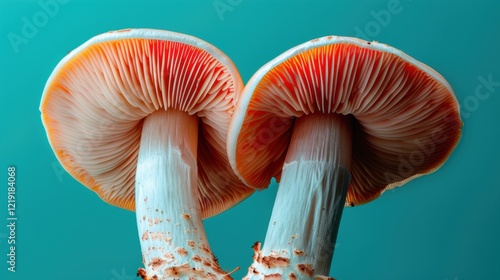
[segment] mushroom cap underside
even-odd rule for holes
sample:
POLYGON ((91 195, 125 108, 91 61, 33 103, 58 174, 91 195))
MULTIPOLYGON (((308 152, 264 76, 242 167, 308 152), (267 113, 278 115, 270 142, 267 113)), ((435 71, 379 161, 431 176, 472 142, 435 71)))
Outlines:
POLYGON ((462 123, 459 116, 459 106, 451 88, 444 78, 434 70, 392 47, 375 42, 367 42, 356 38, 329 36, 307 42, 289 50, 266 64, 254 74, 245 87, 238 102, 230 125, 228 141, 228 153, 231 165, 240 178, 248 185, 257 189, 265 188, 273 176, 279 180, 293 128, 294 119, 304 115, 319 113, 329 113, 352 115, 354 119, 353 130, 351 181, 345 205, 356 205, 366 203, 378 197, 383 191, 403 184, 419 176, 433 172, 444 163, 460 139, 462 123))
POLYGON ((198 184, 203 216, 208 217, 223 211, 249 196, 253 190, 245 186, 233 172, 227 159, 226 142, 227 130, 234 106, 243 87, 240 75, 231 60, 219 50, 208 43, 191 36, 173 32, 149 29, 129 29, 105 33, 92 38, 66 56, 55 68, 46 84, 40 106, 43 121, 51 147, 64 168, 77 180, 94 191, 107 203, 130 210, 135 210, 135 172, 141 136, 142 120, 156 110, 174 109, 198 116, 200 120, 198 139, 198 184))

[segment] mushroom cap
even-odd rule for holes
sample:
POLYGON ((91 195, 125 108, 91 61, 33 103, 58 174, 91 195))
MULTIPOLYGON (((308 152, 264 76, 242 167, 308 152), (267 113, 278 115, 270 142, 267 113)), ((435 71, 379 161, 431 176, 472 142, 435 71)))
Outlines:
POLYGON ((347 37, 327 36, 307 42, 289 50, 267 63, 253 75, 245 87, 235 108, 228 135, 228 154, 231 165, 240 178, 248 185, 257 189, 265 188, 273 176, 279 181, 293 128, 294 118, 315 113, 333 113, 353 116, 351 180, 345 204, 351 206, 366 203, 378 197, 385 190, 402 185, 419 176, 433 172, 443 164, 459 141, 462 123, 459 116, 459 106, 451 87, 442 76, 432 69, 394 48, 383 44, 347 37))
POLYGON ((202 213, 205 218, 221 212, 249 196, 254 191, 245 186, 233 172, 227 159, 226 140, 229 123, 236 102, 244 85, 235 66, 227 56, 210 44, 194 37, 174 32, 149 29, 125 29, 95 36, 68 54, 53 71, 46 84, 40 106, 43 121, 51 147, 64 168, 77 180, 96 193, 107 203, 130 210, 135 210, 135 176, 143 119, 154 111, 172 109, 186 112, 190 115, 197 115, 200 119, 197 162, 198 166, 198 183, 202 213))

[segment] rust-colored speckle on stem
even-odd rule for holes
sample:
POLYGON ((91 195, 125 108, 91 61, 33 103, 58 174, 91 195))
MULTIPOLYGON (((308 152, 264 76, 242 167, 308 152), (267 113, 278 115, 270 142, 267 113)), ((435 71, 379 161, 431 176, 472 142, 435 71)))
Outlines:
POLYGON ((254 254, 253 258, 255 261, 260 263, 262 260, 262 253, 260 249, 261 247, 261 243, 259 242, 255 242, 252 247, 253 251, 254 249, 254 254))
POLYGON ((295 255, 300 256, 304 255, 304 250, 300 250, 295 248, 293 252, 294 252, 295 255))
POLYGON ((186 249, 179 247, 174 250, 181 256, 186 256, 188 253, 186 249))
POLYGON ((164 241, 169 245, 171 245, 172 239, 172 237, 166 237, 168 236, 164 237, 164 241))
POLYGON ((147 276, 146 273, 145 269, 141 268, 139 268, 137 274, 138 277, 141 277, 141 279, 146 279, 147 276))
POLYGON ((148 236, 149 232, 147 229, 142 236, 141 239, 144 240, 148 240, 148 236))
POLYGON ((151 262, 147 265, 150 266, 155 270, 159 270, 166 262, 166 261, 160 258, 157 257, 153 258, 152 258, 151 262))
POLYGON ((274 274, 265 275, 264 277, 264 280, 282 280, 282 276, 278 273, 276 273, 274 274))
POLYGON ((152 224, 156 225, 162 222, 162 219, 158 218, 149 218, 148 221, 148 226, 151 227, 154 225, 152 224))
POLYGON ((284 257, 266 256, 262 258, 262 262, 261 263, 269 268, 278 267, 285 267, 289 265, 289 259, 284 257))
POLYGON ((144 280, 156 280, 159 278, 155 275, 151 277, 148 277, 145 269, 141 268, 139 268, 137 274, 137 276, 142 278, 144 280))
POLYGON ((202 260, 200 256, 198 255, 194 255, 191 259, 196 262, 201 262, 202 260))
POLYGON ((165 267, 164 274, 166 276, 168 276, 173 277, 178 276, 187 271, 190 270, 190 267, 188 263, 186 263, 180 266, 174 266, 166 268, 165 267))
POLYGON ((170 252, 168 252, 163 255, 167 262, 168 263, 175 261, 175 256, 170 252))
POLYGON ((254 255, 253 257, 254 261, 266 266, 269 268, 276 267, 284 267, 289 265, 289 259, 287 258, 278 256, 276 251, 272 256, 263 256, 261 250, 260 251, 261 246, 261 242, 255 242, 253 246, 252 247, 254 251, 254 255))
POLYGON ((203 260, 202 265, 203 263, 203 266, 209 267, 213 264, 208 260, 203 260))
POLYGON ((310 277, 313 276, 314 270, 313 266, 310 264, 297 264, 297 270, 301 273, 310 277))
POLYGON ((210 249, 204 244, 201 244, 200 249, 204 251, 205 253, 210 254, 212 253, 210 249))
POLYGON ((249 273, 252 274, 256 275, 260 273, 258 271, 255 267, 251 266, 248 268, 249 273))

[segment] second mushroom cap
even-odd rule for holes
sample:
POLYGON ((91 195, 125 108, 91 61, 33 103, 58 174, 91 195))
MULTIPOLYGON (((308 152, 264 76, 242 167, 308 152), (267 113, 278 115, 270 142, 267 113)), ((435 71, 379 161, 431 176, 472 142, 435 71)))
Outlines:
POLYGON ((238 103, 231 123, 228 141, 228 152, 232 167, 249 186, 259 189, 267 187, 272 177, 279 179, 292 133, 294 119, 304 115, 319 113, 350 115, 354 116, 351 172, 352 178, 346 200, 346 205, 356 205, 366 203, 376 198, 385 190, 401 185, 414 178, 432 172, 442 165, 457 144, 461 134, 462 123, 459 116, 459 106, 451 88, 444 78, 434 70, 392 47, 374 42, 367 42, 356 38, 329 36, 310 41, 291 49, 269 62, 256 72, 247 84, 238 103))

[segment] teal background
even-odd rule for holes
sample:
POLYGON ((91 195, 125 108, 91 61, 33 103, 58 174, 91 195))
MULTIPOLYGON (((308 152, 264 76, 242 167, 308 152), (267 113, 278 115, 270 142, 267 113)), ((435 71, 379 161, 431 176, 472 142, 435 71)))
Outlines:
MULTIPOLYGON (((436 69, 450 82, 462 107, 463 135, 460 143, 445 165, 434 174, 417 179, 401 188, 387 192, 379 199, 367 205, 345 209, 330 275, 342 280, 391 279, 461 280, 472 279, 500 279, 500 202, 499 156, 500 86, 495 86, 478 97, 474 94, 482 76, 500 83, 500 3, 496 1, 423 1, 412 0, 318 1, 257 1, 253 0, 187 1, 101 1, 61 0, 49 15, 43 8, 43 3, 56 1, 0 0, 0 129, 0 279, 83 279, 122 280, 139 279, 134 275, 142 263, 134 213, 107 205, 62 170, 48 144, 38 108, 44 85, 52 70, 67 53, 91 37, 106 31, 131 27, 159 28, 190 34, 212 43, 232 58, 246 82, 260 66, 291 47, 314 38, 327 35, 359 36, 391 45, 436 69), (17 168, 17 273, 7 272, 7 168, 10 164, 17 168), (23 35, 23 25, 37 21, 36 31, 23 35), (12 44, 9 38, 14 33, 26 39, 18 45, 12 44), (226 3, 228 10, 219 15, 213 4, 226 3)), ((267 190, 258 193, 225 213, 204 221, 210 243, 223 269, 242 268, 233 277, 241 279, 252 260, 251 244, 264 238, 277 186, 272 184, 267 190)))

